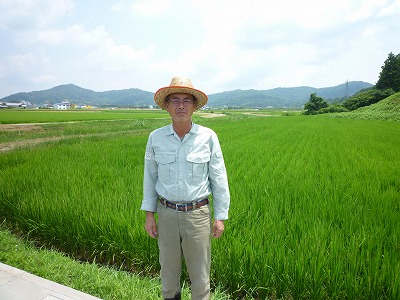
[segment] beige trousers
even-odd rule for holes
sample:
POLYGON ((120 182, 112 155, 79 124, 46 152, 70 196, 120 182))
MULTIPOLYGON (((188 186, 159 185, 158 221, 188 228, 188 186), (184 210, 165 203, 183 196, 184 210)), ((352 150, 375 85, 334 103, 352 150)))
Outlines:
POLYGON ((185 260, 186 266, 189 274, 191 285, 192 300, 208 300, 210 296, 210 276, 211 254, 211 216, 209 206, 205 205, 195 210, 187 212, 178 212, 174 209, 168 208, 159 203, 158 210, 158 231, 159 257, 161 268, 162 294, 164 298, 174 298, 181 290, 180 280, 182 265, 182 255, 185 260))

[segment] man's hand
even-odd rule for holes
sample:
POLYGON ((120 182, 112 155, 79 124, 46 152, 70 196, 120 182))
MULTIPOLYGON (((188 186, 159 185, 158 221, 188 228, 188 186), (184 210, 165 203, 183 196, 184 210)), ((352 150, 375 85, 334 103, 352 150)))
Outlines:
POLYGON ((146 211, 146 216, 145 229, 150 237, 155 238, 157 238, 158 234, 157 230, 157 226, 153 212, 146 211))
POLYGON ((224 220, 214 220, 213 226, 212 229, 212 234, 214 238, 218 238, 221 237, 224 230, 224 220))

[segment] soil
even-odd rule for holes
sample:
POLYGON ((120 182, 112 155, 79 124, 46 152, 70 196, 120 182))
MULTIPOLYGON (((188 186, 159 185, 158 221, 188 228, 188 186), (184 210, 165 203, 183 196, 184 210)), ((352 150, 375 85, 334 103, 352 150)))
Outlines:
MULTIPOLYGON (((13 150, 17 148, 34 146, 42 143, 60 140, 64 137, 42 137, 44 138, 39 138, 8 142, 0 143, 0 153, 13 150)), ((31 123, 29 124, 0 124, 0 131, 22 131, 26 132, 33 131, 40 131, 44 129, 39 124, 31 123)), ((225 114, 211 113, 200 113, 199 116, 206 118, 213 118, 226 116, 225 114)))
POLYGON ((61 137, 46 137, 44 138, 39 138, 26 140, 10 142, 0 143, 0 153, 13 150, 17 148, 33 146, 46 142, 61 140, 63 138, 61 137))
POLYGON ((213 113, 198 113, 199 116, 206 118, 213 118, 226 116, 225 114, 213 113))
POLYGON ((0 131, 24 131, 41 130, 42 128, 42 127, 36 124, 0 124, 0 131))
MULTIPOLYGON (((16 149, 16 148, 33 146, 42 143, 51 141, 60 140, 62 137, 46 137, 42 138, 31 139, 18 141, 0 143, 0 152, 10 151, 16 149)), ((42 127, 37 124, 0 124, 0 131, 22 131, 26 132, 29 131, 41 131, 42 127)))

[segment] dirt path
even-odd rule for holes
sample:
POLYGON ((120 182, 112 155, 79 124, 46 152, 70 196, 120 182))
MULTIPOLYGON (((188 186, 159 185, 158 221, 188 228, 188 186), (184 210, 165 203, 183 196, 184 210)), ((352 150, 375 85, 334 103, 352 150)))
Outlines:
POLYGON ((34 146, 40 144, 47 142, 56 141, 64 139, 66 137, 43 137, 45 138, 40 138, 24 140, 11 142, 0 143, 0 153, 13 150, 17 148, 21 148, 34 146))
POLYGON ((196 114, 204 118, 213 118, 226 116, 226 114, 220 113, 198 113, 196 114))
POLYGON ((38 130, 42 130, 42 127, 37 123, 33 123, 35 124, 0 124, 0 131, 27 131, 38 130))
MULTIPOLYGON (((0 152, 10 151, 17 148, 24 147, 33 146, 45 142, 60 139, 60 137, 46 137, 44 138, 40 138, 32 139, 17 141, 0 143, 0 152)), ((25 132, 32 131, 41 131, 42 127, 38 124, 0 124, 0 131, 21 131, 25 132)))
MULTIPOLYGON (((16 141, 0 143, 0 153, 13 150, 17 148, 22 148, 35 146, 44 143, 48 142, 57 141, 64 139, 80 137, 94 136, 109 135, 114 133, 105 133, 92 134, 80 135, 74 135, 51 137, 47 137, 28 139, 16 141)), ((52 124, 50 123, 23 123, 19 124, 0 124, 0 131, 21 131, 25 132, 34 131, 42 131, 43 129, 41 125, 46 124, 52 124)), ((199 113, 200 117, 209 118, 221 117, 226 116, 225 114, 213 113, 199 113)), ((66 123, 76 123, 80 121, 72 121, 66 123)), ((130 132, 137 131, 135 130, 130 132)), ((124 133, 120 132, 118 133, 124 133)), ((124 132, 125 133, 129 132, 124 132)))
MULTIPOLYGON (((0 143, 0 153, 15 150, 13 149, 32 147, 44 143, 57 141, 76 138, 110 136, 131 134, 135 134, 143 132, 147 132, 147 130, 141 129, 135 129, 131 130, 122 131, 114 132, 105 132, 89 134, 81 134, 71 135, 55 136, 36 138, 29 138, 22 140, 0 143)), ((0 124, 0 131, 41 131, 43 128, 37 124, 0 124)))

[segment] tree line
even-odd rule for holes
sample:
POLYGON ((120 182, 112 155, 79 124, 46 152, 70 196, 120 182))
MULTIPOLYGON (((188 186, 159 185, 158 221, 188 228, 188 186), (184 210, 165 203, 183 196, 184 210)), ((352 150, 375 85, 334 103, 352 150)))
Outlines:
POLYGON ((304 106, 304 114, 310 115, 311 114, 317 114, 335 112, 341 112, 350 111, 379 102, 393 94, 400 91, 400 53, 395 55, 391 52, 381 68, 381 70, 378 81, 373 87, 362 90, 350 97, 345 99, 342 103, 330 105, 326 100, 314 93, 311 94, 308 102, 304 106))

